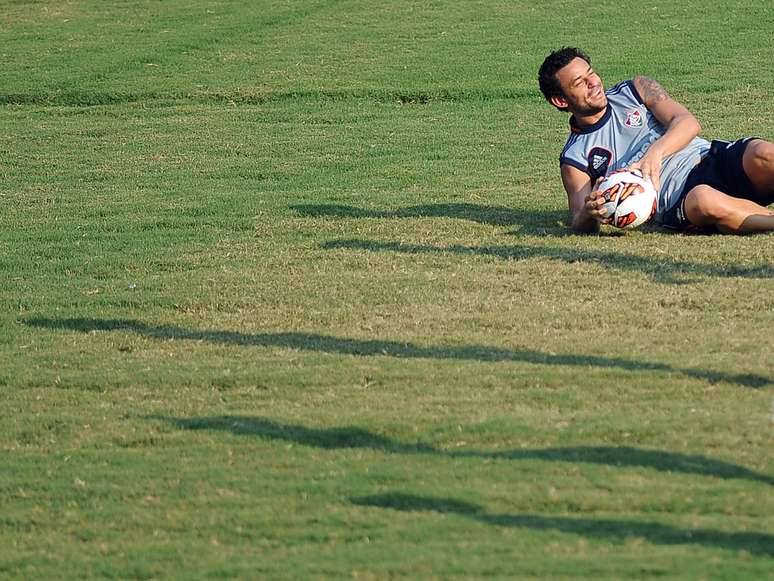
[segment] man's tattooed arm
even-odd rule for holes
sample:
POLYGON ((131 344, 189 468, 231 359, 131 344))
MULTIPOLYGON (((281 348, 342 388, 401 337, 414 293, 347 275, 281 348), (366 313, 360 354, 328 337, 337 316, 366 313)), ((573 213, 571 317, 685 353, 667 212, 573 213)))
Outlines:
POLYGON ((635 80, 641 93, 641 97, 647 106, 651 106, 670 98, 670 97, 663 87, 656 81, 645 76, 638 76, 635 80))

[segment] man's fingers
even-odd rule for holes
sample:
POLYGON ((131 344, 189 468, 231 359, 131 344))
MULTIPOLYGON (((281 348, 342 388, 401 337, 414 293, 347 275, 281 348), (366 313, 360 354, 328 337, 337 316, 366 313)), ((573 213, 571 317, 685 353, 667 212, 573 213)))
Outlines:
POLYGON ((656 174, 651 172, 646 169, 641 170, 643 179, 650 181, 657 190, 658 188, 659 176, 656 174))
POLYGON ((586 203, 586 210, 589 215, 595 219, 601 220, 607 217, 607 211, 603 208, 605 201, 603 197, 599 196, 588 196, 586 203))

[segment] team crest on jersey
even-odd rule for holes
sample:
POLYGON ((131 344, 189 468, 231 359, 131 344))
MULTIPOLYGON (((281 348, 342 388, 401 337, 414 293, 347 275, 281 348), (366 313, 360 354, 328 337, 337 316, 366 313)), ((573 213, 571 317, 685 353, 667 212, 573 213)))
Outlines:
POLYGON ((628 113, 626 118, 625 125, 629 127, 636 128, 642 127, 643 123, 643 119, 640 110, 635 110, 628 113))

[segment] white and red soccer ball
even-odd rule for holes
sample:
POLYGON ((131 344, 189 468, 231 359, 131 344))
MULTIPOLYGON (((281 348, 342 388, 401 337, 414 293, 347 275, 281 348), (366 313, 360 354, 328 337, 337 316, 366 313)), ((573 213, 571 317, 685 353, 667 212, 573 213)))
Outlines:
POLYGON ((602 207, 606 212, 606 217, 602 219, 602 224, 609 224, 619 228, 630 229, 639 226, 647 221, 657 211, 657 193, 651 182, 643 177, 639 170, 620 170, 610 174, 596 187, 606 201, 602 207))

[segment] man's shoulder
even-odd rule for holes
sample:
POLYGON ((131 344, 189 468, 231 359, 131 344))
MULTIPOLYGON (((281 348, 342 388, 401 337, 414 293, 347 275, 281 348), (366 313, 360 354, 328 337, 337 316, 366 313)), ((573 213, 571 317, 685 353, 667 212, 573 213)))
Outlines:
POLYGON ((644 104, 634 79, 627 79, 620 82, 606 91, 606 95, 608 98, 610 104, 615 107, 623 104, 628 105, 628 101, 632 100, 639 104, 644 104))
POLYGON ((612 87, 606 90, 606 94, 612 94, 619 93, 629 87, 633 85, 633 79, 627 79, 619 82, 612 87))
POLYGON ((572 167, 588 174, 588 166, 585 157, 586 143, 582 138, 582 134, 570 132, 566 142, 559 156, 560 167, 567 166, 572 167))
POLYGON ((567 136, 567 138, 563 147, 560 157, 563 157, 572 146, 576 144, 581 136, 581 134, 574 132, 570 130, 567 136))

